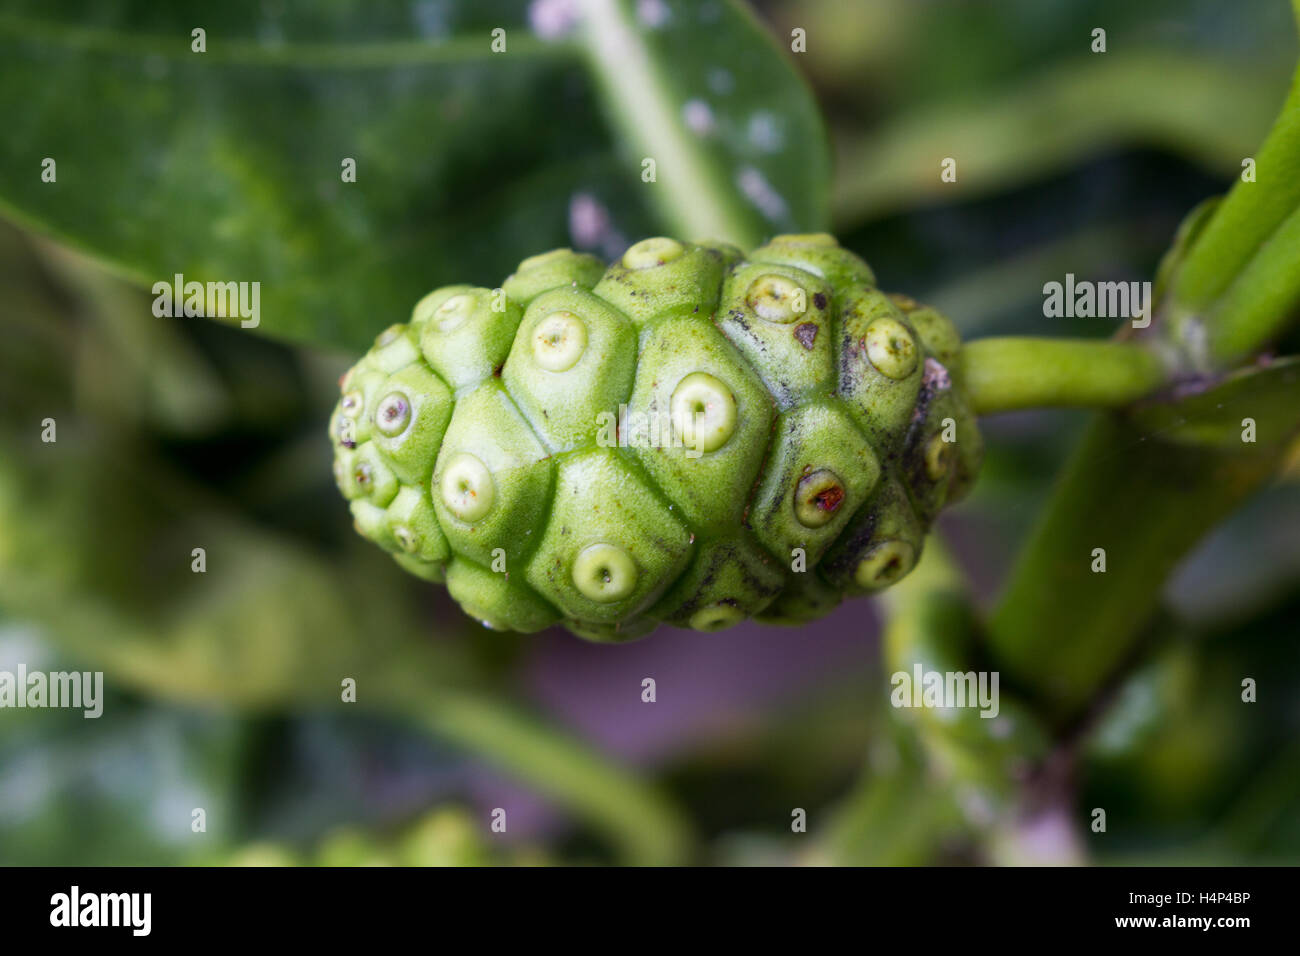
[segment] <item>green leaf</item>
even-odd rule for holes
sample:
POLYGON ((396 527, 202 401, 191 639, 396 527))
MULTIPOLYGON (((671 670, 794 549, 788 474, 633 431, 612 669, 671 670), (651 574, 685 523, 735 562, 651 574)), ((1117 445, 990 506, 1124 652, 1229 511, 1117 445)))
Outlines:
POLYGON ((796 222, 825 223, 830 163, 821 148, 825 136, 812 96, 760 26, 739 3, 692 5, 633 4, 630 0, 582 0, 588 19, 583 41, 591 68, 605 94, 609 119, 639 163, 654 158, 661 188, 650 189, 651 203, 684 237, 725 239, 748 249, 758 245, 774 225, 793 227, 796 222), (647 31, 643 23, 662 19, 661 27, 647 31))
POLYGON ((834 207, 838 223, 850 224, 917 205, 972 198, 1023 184, 1125 143, 1170 149, 1221 172, 1240 171, 1240 160, 1255 146, 1274 115, 1275 101, 1260 92, 1276 87, 1274 70, 1241 63, 1154 51, 1114 52, 1075 59, 1028 79, 1020 77, 1015 88, 993 97, 986 88, 908 113, 877 131, 847 139, 838 151, 834 207), (939 163, 945 156, 957 159, 957 183, 941 182, 939 163))
POLYGON ((1261 448, 1279 449, 1293 439, 1300 424, 1300 358, 1288 358, 1261 368, 1245 369, 1232 374, 1212 386, 1173 403, 1157 401, 1140 405, 1131 411, 1130 418, 1134 426, 1164 442, 1186 445, 1212 446, 1228 451, 1242 451, 1247 418, 1252 424, 1252 441, 1261 448))
POLYGON ((356 350, 391 323, 405 320, 414 302, 430 288, 459 281, 497 287, 520 259, 550 247, 573 244, 611 257, 643 234, 663 231, 752 243, 769 232, 824 229, 828 165, 821 123, 810 94, 772 42, 736 2, 587 2, 588 29, 569 21, 567 5, 510 2, 361 6, 290 3, 259 8, 251 17, 192 1, 161 5, 135 0, 48 5, 29 0, 11 4, 0 18, 0 110, 8 121, 0 152, 0 212, 90 253, 136 281, 260 282, 260 332, 356 350), (191 30, 206 29, 206 52, 192 52, 191 30), (656 182, 641 181, 645 157, 658 161, 656 182), (342 163, 356 161, 356 183, 342 182, 342 163), (46 157, 56 161, 56 181, 41 180, 46 157), (491 51, 496 28, 505 30, 505 53, 491 51))

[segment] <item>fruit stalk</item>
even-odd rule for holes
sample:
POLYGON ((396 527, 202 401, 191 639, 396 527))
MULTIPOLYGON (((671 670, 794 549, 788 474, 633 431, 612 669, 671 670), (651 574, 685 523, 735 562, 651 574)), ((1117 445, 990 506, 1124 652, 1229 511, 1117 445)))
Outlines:
POLYGON ((1153 392, 1167 381, 1168 371, 1159 357, 1152 351, 1135 344, 1106 341, 1009 337, 978 340, 962 346, 960 363, 962 379, 977 415, 1040 407, 1114 408, 1124 406, 1153 392))

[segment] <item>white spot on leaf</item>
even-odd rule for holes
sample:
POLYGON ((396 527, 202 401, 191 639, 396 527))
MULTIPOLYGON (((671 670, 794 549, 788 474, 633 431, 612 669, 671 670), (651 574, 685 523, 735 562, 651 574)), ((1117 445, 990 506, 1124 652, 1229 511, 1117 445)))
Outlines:
POLYGON ((736 178, 737 185, 745 196, 771 221, 780 222, 787 216, 788 208, 785 201, 757 168, 747 166, 738 170, 736 178))
POLYGON ((682 108, 683 120, 688 128, 693 132, 699 135, 707 135, 715 130, 716 124, 713 112, 706 102, 698 99, 694 99, 685 103, 682 108))
POLYGON ((569 228, 573 243, 577 248, 598 249, 607 259, 616 256, 626 245, 626 239, 613 227, 608 208, 590 193, 576 193, 571 198, 569 206, 569 228))
POLYGON ((571 32, 579 22, 581 16, 577 0, 533 0, 528 9, 528 19, 533 32, 542 40, 552 40, 560 38, 571 32))
POLYGON ((449 32, 449 28, 447 20, 448 12, 445 4, 439 0, 424 0, 413 7, 412 14, 417 29, 423 38, 445 38, 449 32))
POLYGON ((747 135, 750 142, 761 151, 770 153, 779 150, 784 144, 784 135, 777 117, 769 111, 759 111, 752 115, 748 124, 747 135))
POLYGON ((719 95, 726 95, 733 91, 735 87, 734 76, 727 70, 723 68, 715 68, 709 71, 707 78, 707 84, 712 92, 719 95))
POLYGON ((637 0, 637 15, 640 22, 645 26, 651 29, 657 29, 665 25, 671 17, 671 12, 663 0, 637 0))

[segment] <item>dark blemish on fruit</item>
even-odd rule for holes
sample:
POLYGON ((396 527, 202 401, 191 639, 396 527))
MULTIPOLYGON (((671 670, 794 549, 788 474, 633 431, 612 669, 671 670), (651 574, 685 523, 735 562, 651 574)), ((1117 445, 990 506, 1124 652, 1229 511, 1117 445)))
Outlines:
POLYGON ((814 296, 814 303, 819 310, 824 310, 827 305, 827 299, 824 293, 817 292, 814 296))
POLYGON ((806 350, 812 350, 818 331, 818 326, 814 323, 804 323, 797 326, 794 331, 794 336, 806 350))

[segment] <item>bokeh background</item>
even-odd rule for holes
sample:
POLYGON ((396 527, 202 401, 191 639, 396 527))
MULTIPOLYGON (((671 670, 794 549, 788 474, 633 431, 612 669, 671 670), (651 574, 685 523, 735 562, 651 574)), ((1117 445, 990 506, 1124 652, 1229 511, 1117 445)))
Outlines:
MULTIPOLYGON (((594 863, 667 859, 709 863, 1296 863, 1300 857, 1300 460, 1198 547, 1169 584, 1162 618, 1132 669, 1059 750, 1068 767, 1059 817, 1021 827, 946 786, 888 699, 874 602, 852 601, 815 625, 792 630, 748 624, 711 636, 666 629, 628 646, 591 646, 561 631, 526 637, 486 632, 464 618, 442 590, 408 577, 356 536, 332 480, 325 424, 351 351, 275 340, 205 319, 154 320, 147 290, 6 201, 0 244, 0 668, 104 670, 109 695, 99 721, 57 710, 0 711, 0 863, 594 863), (1209 686, 1222 673, 1258 679, 1261 700, 1249 707, 1209 686), (358 679, 358 703, 338 702, 340 675, 358 679), (1107 833, 1088 831, 1090 807, 1107 807, 1107 833), (207 573, 190 572, 191 547, 207 549, 207 573), (58 443, 38 440, 44 418, 57 419, 58 443), (807 810, 808 833, 791 833, 792 809, 807 810), (507 833, 489 831, 492 809, 508 812, 507 833), (641 702, 642 678, 657 681, 657 702, 641 702), (191 831, 192 809, 205 808, 207 832, 191 831)), ((868 0, 759 3, 761 24, 779 39, 804 27, 810 52, 792 58, 824 114, 835 157, 828 198, 836 234, 871 263, 884 284, 941 307, 969 337, 1014 333, 1105 337, 1113 330, 1101 320, 1044 320, 1040 288, 1068 272, 1094 279, 1149 279, 1184 213, 1231 183, 1281 103, 1297 54, 1291 15, 1284 0, 868 0), (960 191, 938 182, 939 158, 959 158, 960 191), (1090 54, 1090 31, 1106 28, 1110 54, 1090 54)), ((942 534, 986 605, 993 597, 1086 414, 1042 411, 987 420, 988 462, 975 494, 941 521, 942 534)), ((655 230, 654 212, 622 201, 613 165, 591 161, 589 190, 547 180, 549 161, 525 157, 479 165, 455 156, 456 203, 499 211, 502 231, 613 255, 610 243, 655 230)), ((457 258, 393 279, 418 291, 457 280, 496 286, 515 260, 496 262, 491 228, 472 233, 457 258)), ((387 36, 447 15, 444 3, 375 14, 387 36)), ((75 88, 49 78, 42 110, 76 110, 75 88)), ((353 317, 371 336, 402 314, 353 317)), ((567 82, 535 92, 543 115, 567 82)), ((0 30, 37 14, 17 3, 0 30)), ((323 20, 316 40, 341 40, 323 20)), ((402 181, 383 181, 397 203, 402 181)))

